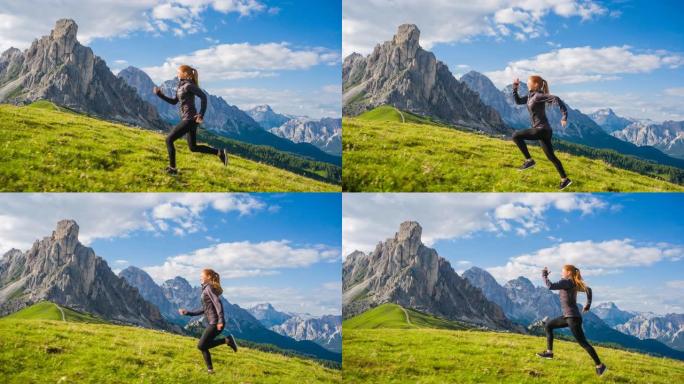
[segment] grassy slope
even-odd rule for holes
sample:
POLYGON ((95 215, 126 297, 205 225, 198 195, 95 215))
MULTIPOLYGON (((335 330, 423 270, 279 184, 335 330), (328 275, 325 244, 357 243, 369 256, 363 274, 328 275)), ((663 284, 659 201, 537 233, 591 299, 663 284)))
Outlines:
POLYGON ((533 354, 544 349, 545 342, 544 338, 515 334, 477 331, 418 328, 408 326, 397 311, 385 309, 382 313, 365 313, 344 322, 343 369, 345 383, 470 383, 474 382, 539 383, 671 383, 684 381, 684 362, 602 347, 597 347, 597 352, 609 369, 603 377, 599 378, 594 373, 592 360, 576 342, 556 341, 554 351, 557 357, 553 360, 543 360, 533 354), (362 326, 362 316, 371 321, 371 326, 362 326), (379 317, 386 321, 384 327, 376 327, 379 317))
POLYGON ((323 367, 313 361, 245 348, 241 348, 238 353, 234 353, 227 347, 217 347, 211 351, 216 375, 207 376, 200 352, 196 348, 197 339, 140 328, 113 325, 63 321, 56 307, 49 308, 48 302, 37 308, 0 319, 0 375, 5 383, 69 383, 76 382, 99 383, 266 383, 334 383, 341 381, 341 372, 323 367), (40 320, 53 318, 56 310, 59 320, 40 320))
POLYGON ((167 154, 163 136, 157 133, 107 122, 60 110, 49 103, 38 102, 26 107, 0 105, 0 135, 3 139, 0 145, 0 190, 7 191, 235 191, 337 191, 340 187, 309 179, 277 168, 234 156, 230 156, 230 164, 226 169, 215 156, 190 153, 184 141, 176 142, 179 176, 169 176, 163 171, 167 164, 167 154))
MULTIPOLYGON (((377 112, 370 111, 357 118, 344 118, 343 123, 344 130, 343 153, 343 190, 352 191, 556 191, 559 179, 558 174, 539 147, 530 145, 530 152, 537 161, 537 167, 521 173, 516 169, 524 159, 513 142, 500 140, 483 135, 427 124, 424 119, 416 118, 416 123, 401 123, 397 113, 387 109, 377 112)), ((587 191, 684 191, 684 187, 614 167, 600 161, 559 152, 559 156, 574 184, 566 190, 572 192, 587 191)))
MULTIPOLYGON (((62 321, 62 313, 57 305, 48 301, 42 301, 40 302, 4 317, 4 319, 27 320, 33 320, 37 319, 46 320, 53 320, 62 321)), ((64 313, 64 319, 69 322, 103 323, 106 322, 89 314, 79 312, 66 308, 61 308, 64 313)))
POLYGON ((398 328, 405 329, 430 328, 448 329, 465 329, 468 327, 459 323, 437 318, 411 309, 405 309, 398 305, 394 304, 383 304, 354 317, 343 322, 343 329, 346 331, 350 329, 398 328), (406 318, 408 315, 408 322, 406 318))

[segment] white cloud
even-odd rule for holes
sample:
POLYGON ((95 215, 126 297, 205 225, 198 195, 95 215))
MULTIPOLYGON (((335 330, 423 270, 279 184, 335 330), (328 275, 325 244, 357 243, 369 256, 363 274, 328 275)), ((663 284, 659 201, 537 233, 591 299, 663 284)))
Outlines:
POLYGON ((602 91, 564 92, 562 95, 563 100, 569 104, 585 113, 590 113, 602 108, 610 107, 617 114, 624 117, 630 117, 642 119, 649 119, 657 121, 673 120, 678 121, 684 120, 684 111, 681 106, 684 102, 684 95, 681 96, 676 94, 678 88, 672 88, 659 92, 654 90, 651 97, 644 97, 642 93, 625 92, 617 93, 602 91))
POLYGON ((335 282, 329 282, 310 290, 305 290, 301 288, 260 286, 223 286, 224 290, 224 295, 231 303, 235 303, 244 308, 248 308, 258 304, 267 302, 272 304, 277 310, 281 311, 299 313, 306 313, 318 316, 329 314, 337 315, 341 314, 341 283, 335 282))
POLYGON ((684 56, 664 51, 641 53, 635 52, 630 46, 616 46, 597 48, 582 46, 584 47, 563 48, 540 54, 532 58, 510 62, 503 70, 487 72, 485 73, 497 86, 502 87, 510 83, 515 78, 524 79, 530 75, 539 74, 552 84, 568 84, 619 79, 619 75, 639 73, 647 73, 660 68, 675 68, 684 64, 684 56))
POLYGON ((564 18, 575 17, 586 20, 606 14, 608 10, 592 0, 583 1, 579 0, 540 1, 520 0, 501 0, 478 2, 431 0, 418 1, 410 0, 401 0, 385 1, 343 1, 343 18, 342 22, 343 42, 343 51, 345 56, 353 52, 368 54, 376 44, 390 39, 395 32, 398 25, 409 22, 417 25, 421 30, 421 44, 428 49, 438 43, 449 43, 468 40, 480 36, 496 38, 505 38, 511 36, 520 40, 538 37, 546 34, 544 27, 544 18, 553 14, 564 18))
POLYGON ((518 194, 494 193, 472 194, 432 193, 392 194, 344 194, 343 199, 343 256, 347 255, 355 250, 370 252, 377 243, 391 237, 398 229, 401 222, 408 220, 418 221, 423 227, 423 242, 430 245, 437 241, 467 236, 480 231, 525 235, 546 229, 545 213, 553 208, 565 212, 573 211, 588 214, 606 207, 607 203, 597 196, 573 194, 518 194))
POLYGON ((268 104, 277 112, 292 115, 302 115, 314 118, 331 117, 340 117, 341 111, 341 91, 339 85, 326 85, 319 89, 311 91, 307 90, 277 89, 242 87, 208 88, 210 93, 223 97, 228 103, 237 105, 241 109, 246 110, 259 105, 268 104))
POLYGON ((663 91, 664 94, 668 96, 673 96, 675 97, 684 98, 684 87, 679 87, 677 88, 668 88, 663 91))
POLYGON ((120 259, 118 259, 114 261, 115 264, 120 265, 125 265, 130 263, 126 260, 120 259))
POLYGON ((299 246, 285 240, 273 240, 255 243, 247 241, 223 243, 213 245, 209 247, 196 250, 190 253, 170 257, 161 265, 145 267, 144 269, 157 281, 161 282, 176 276, 181 276, 193 281, 202 269, 210 267, 218 272, 223 277, 236 278, 260 276, 278 274, 280 269, 303 268, 321 262, 332 262, 340 259, 339 249, 320 244, 299 246))
POLYGON ((684 280, 672 280, 674 281, 670 281, 666 282, 666 286, 670 288, 679 289, 684 289, 684 280))
POLYGON ((56 21, 61 18, 70 18, 75 20, 79 26, 78 39, 85 45, 97 38, 108 38, 124 36, 134 32, 163 33, 176 30, 176 34, 190 34, 203 30, 203 13, 210 9, 225 14, 236 13, 242 16, 249 16, 266 11, 268 6, 257 0, 120 0, 98 1, 67 0, 55 1, 34 1, 11 0, 4 1, 0 13, 0 52, 12 46, 22 49, 26 49, 35 38, 48 34, 56 21))
POLYGON ((200 80, 220 80, 276 76, 276 71, 291 70, 304 70, 320 64, 330 65, 339 62, 339 54, 331 50, 319 47, 298 49, 285 42, 276 42, 258 44, 242 43, 216 45, 209 48, 197 50, 189 54, 168 58, 162 65, 143 68, 154 81, 159 82, 175 77, 179 65, 191 63, 199 72, 200 80))
POLYGON ((572 264, 580 268, 583 276, 595 276, 621 272, 621 268, 627 268, 651 265, 664 260, 676 261, 684 256, 684 246, 662 243, 639 243, 629 239, 620 239, 596 242, 591 240, 561 243, 529 254, 525 254, 510 258, 508 262, 502 266, 486 268, 498 281, 502 283, 523 275, 533 281, 541 282, 540 273, 545 266, 557 277, 553 280, 559 279, 561 267, 566 264, 572 264))
POLYGON ((91 194, 42 194, 21 193, 0 195, 0 255, 11 248, 26 250, 36 239, 51 235, 58 221, 66 218, 76 220, 80 227, 80 239, 85 245, 96 239, 104 239, 125 236, 134 231, 172 231, 180 235, 202 228, 203 224, 200 214, 210 208, 223 212, 233 211, 245 215, 265 209, 267 205, 255 195, 237 194, 158 194, 138 193, 132 199, 130 194, 95 193, 91 194), (183 212, 186 216, 179 216, 177 212, 183 212))

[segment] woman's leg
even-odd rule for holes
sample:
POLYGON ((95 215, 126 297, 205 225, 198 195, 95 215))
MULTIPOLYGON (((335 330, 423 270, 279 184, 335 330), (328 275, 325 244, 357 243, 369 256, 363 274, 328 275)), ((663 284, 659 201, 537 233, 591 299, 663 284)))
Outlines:
MULTIPOLYGON (((205 362, 208 369, 213 369, 212 361, 211 356, 209 349, 215 346, 215 342, 214 338, 220 333, 216 327, 216 325, 209 325, 204 331, 198 342, 197 347, 202 353, 205 362)), ((222 343, 226 343, 223 340, 222 343)))
POLYGON ((553 149, 551 140, 552 134, 550 130, 547 134, 540 138, 540 144, 546 156, 553 164, 562 178, 565 179, 567 176, 565 172, 562 164, 555 154, 553 149))
POLYGON ((527 160, 531 158, 529 151, 525 142, 525 140, 534 140, 538 139, 538 130, 533 128, 522 130, 517 131, 513 134, 512 139, 516 144, 527 160))
POLYGON ((166 138, 166 144, 169 157, 169 161, 171 169, 176 167, 175 151, 174 142, 180 138, 188 131, 190 121, 182 121, 172 129, 169 133, 166 138))
POLYGON ((569 326, 565 318, 561 316, 556 318, 549 321, 545 324, 545 330, 547 338, 547 350, 552 352, 553 348, 553 338, 554 340, 553 331, 554 329, 563 328, 569 326))
POLYGON ((592 346, 588 342, 584 334, 582 327, 582 318, 568 318, 569 327, 573 335, 577 341, 589 354, 597 366, 601 364, 601 362, 596 352, 592 346))
POLYGON ((193 125, 189 130, 187 134, 187 140, 189 148, 191 152, 197 152, 217 155, 219 154, 219 150, 215 148, 209 146, 203 145, 197 145, 196 140, 197 130, 197 126, 194 122, 193 125))

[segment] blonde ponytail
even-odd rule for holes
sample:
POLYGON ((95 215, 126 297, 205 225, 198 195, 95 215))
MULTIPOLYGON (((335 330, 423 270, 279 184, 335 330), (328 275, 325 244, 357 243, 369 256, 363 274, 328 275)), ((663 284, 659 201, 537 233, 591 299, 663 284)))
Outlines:
POLYGON ((205 269, 201 272, 207 277, 208 281, 208 284, 210 284, 213 290, 217 295, 221 295, 223 292, 223 290, 220 283, 220 278, 219 274, 212 269, 205 269))
POLYGON ((187 65, 181 65, 179 68, 180 71, 185 74, 188 75, 195 85, 199 86, 199 80, 198 73, 196 69, 187 65))
POLYGON ((536 75, 532 75, 529 79, 537 85, 536 91, 541 93, 548 94, 550 93, 549 88, 548 82, 540 76, 536 75))
POLYGON ((581 275, 580 270, 573 265, 565 265, 562 269, 569 271, 571 275, 571 279, 575 286, 577 291, 582 292, 587 292, 587 286, 583 279, 581 275))
POLYGON ((195 84, 195 85, 199 86, 198 73, 196 69, 194 68, 192 68, 192 79, 195 84))

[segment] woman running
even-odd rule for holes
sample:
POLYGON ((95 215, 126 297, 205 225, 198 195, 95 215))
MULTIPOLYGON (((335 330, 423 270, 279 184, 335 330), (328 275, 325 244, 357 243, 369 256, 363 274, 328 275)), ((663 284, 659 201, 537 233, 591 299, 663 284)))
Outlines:
POLYGON ((567 123, 567 108, 563 101, 556 96, 549 94, 548 82, 539 76, 529 76, 527 83, 529 94, 520 98, 518 91, 520 81, 516 78, 513 83, 513 96, 516 103, 520 105, 526 104, 532 123, 532 128, 517 131, 513 134, 512 138, 525 157, 525 161, 519 169, 524 170, 534 167, 536 163, 531 157, 526 144, 524 140, 539 140, 543 151, 549 160, 553 163, 561 177, 559 190, 563 190, 573 182, 567 176, 563 167, 559 159, 555 156, 551 141, 552 135, 552 130, 545 113, 546 104, 554 103, 558 105, 562 114, 561 124, 564 128, 567 123))
POLYGON ((166 138, 166 144, 169 156, 169 167, 165 170, 170 174, 177 174, 174 142, 185 134, 190 151, 217 155, 226 167, 228 163, 228 157, 225 149, 220 150, 206 145, 197 145, 196 140, 198 125, 202 123, 207 104, 207 99, 206 94, 198 87, 198 74, 197 70, 187 65, 181 65, 178 69, 177 75, 179 82, 174 99, 169 97, 162 93, 161 89, 155 86, 152 91, 159 97, 170 104, 175 105, 180 101, 180 109, 181 121, 169 133, 166 138), (195 97, 199 97, 201 101, 201 111, 197 113, 195 105, 195 97))
POLYGON ((201 273, 200 277, 201 287, 201 300, 202 308, 191 311, 184 309, 179 309, 179 314, 190 316, 204 315, 208 323, 207 327, 199 340, 197 347, 201 351, 207 367, 208 373, 213 374, 213 366, 209 349, 225 344, 237 352, 238 347, 234 338, 231 334, 226 338, 216 339, 214 338, 220 334, 224 327, 224 315, 223 308, 220 297, 223 291, 220 282, 219 274, 211 269, 204 269, 201 273))
POLYGON ((577 292, 585 292, 587 297, 587 302, 583 309, 584 314, 590 310, 592 298, 592 291, 583 280, 579 269, 572 265, 565 265, 562 269, 562 279, 554 283, 548 280, 549 270, 545 267, 542 271, 542 277, 547 287, 551 290, 559 290, 559 294, 562 312, 562 316, 548 321, 545 325, 545 330, 547 338, 547 350, 536 354, 540 357, 549 359, 553 359, 553 329, 569 327, 571 332, 577 341, 589 354, 596 365, 596 372, 599 376, 603 374, 607 368, 600 360, 595 350, 588 342, 584 334, 582 327, 582 317, 578 309, 576 300, 577 296, 577 292))

